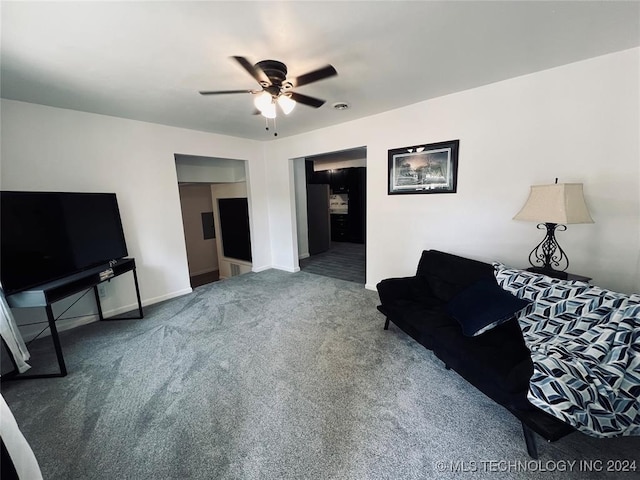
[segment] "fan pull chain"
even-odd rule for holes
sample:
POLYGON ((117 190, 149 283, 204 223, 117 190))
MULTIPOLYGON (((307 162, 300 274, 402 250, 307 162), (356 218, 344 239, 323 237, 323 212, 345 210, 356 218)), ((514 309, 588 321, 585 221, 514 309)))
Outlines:
MULTIPOLYGON (((276 119, 274 118, 273 120, 274 136, 278 136, 278 134, 276 130, 277 129, 276 124, 276 119)), ((265 117, 265 121, 266 125, 265 130, 267 131, 271 130, 269 128, 269 119, 265 117)))

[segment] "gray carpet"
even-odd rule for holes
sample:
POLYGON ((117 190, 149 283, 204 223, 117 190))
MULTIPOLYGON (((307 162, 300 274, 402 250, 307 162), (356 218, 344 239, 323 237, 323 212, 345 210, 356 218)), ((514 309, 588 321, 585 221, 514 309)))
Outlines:
POLYGON ((311 273, 363 284, 365 284, 366 280, 365 268, 366 262, 366 245, 346 242, 332 242, 329 250, 325 252, 308 257, 299 261, 301 270, 311 273))
MULTIPOLYGON (((64 378, 2 383, 3 393, 40 462, 45 479, 298 479, 563 478, 633 478, 616 472, 589 473, 582 471, 537 473, 515 470, 504 462, 520 463, 519 470, 547 468, 555 461, 638 459, 640 438, 597 439, 576 433, 553 444, 540 443, 541 464, 528 462, 519 422, 452 372, 446 370, 433 355, 393 326, 384 332, 382 315, 376 311, 377 294, 354 283, 302 272, 293 274, 273 270, 245 275, 199 287, 192 294, 146 308, 146 319, 96 323, 60 334, 70 374, 64 378)), ((32 346, 35 364, 47 362, 48 338, 32 346)))

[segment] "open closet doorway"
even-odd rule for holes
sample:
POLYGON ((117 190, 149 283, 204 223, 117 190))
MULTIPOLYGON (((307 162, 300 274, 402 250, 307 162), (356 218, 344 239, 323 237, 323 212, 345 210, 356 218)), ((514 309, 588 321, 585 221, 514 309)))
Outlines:
POLYGON ((364 284, 366 277, 366 146, 352 149, 312 156, 294 160, 294 169, 296 189, 296 203, 298 234, 299 265, 303 271, 364 284))
POLYGON ((180 183, 179 188, 183 225, 191 286, 193 288, 217 281, 219 277, 219 271, 217 250, 215 234, 213 207, 210 184, 192 183, 180 183))
POLYGON ((183 220, 183 224, 188 265, 192 288, 219 280, 246 273, 252 270, 251 236, 248 203, 248 190, 246 180, 246 162, 242 160, 225 159, 177 154, 175 158, 183 220))

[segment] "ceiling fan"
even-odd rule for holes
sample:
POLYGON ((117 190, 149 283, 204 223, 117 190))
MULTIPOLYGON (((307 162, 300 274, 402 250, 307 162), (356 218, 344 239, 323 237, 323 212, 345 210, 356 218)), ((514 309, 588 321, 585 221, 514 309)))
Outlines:
POLYGON ((317 109, 324 104, 324 100, 294 92, 292 89, 337 75, 337 70, 333 66, 328 65, 291 79, 287 79, 287 68, 284 63, 274 60, 264 60, 252 65, 245 57, 233 56, 232 58, 238 62, 259 84, 262 89, 256 90, 249 90, 200 91, 200 95, 216 95, 225 94, 248 93, 255 95, 254 103, 260 114, 267 118, 276 118, 276 104, 280 107, 285 114, 290 114, 297 102, 317 109))

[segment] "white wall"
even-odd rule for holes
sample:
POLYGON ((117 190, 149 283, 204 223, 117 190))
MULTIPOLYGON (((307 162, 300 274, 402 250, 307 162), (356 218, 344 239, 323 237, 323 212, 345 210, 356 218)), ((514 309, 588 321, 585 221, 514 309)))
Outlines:
MULTIPOLYGON (((1 167, 0 188, 7 190, 42 190, 115 192, 118 197, 129 254, 136 259, 143 303, 148 304, 182 294, 190 291, 184 236, 183 232, 174 154, 178 153, 211 157, 241 159, 246 160, 253 190, 252 217, 258 220, 250 227, 258 241, 253 254, 256 268, 268 268, 271 264, 264 159, 261 143, 248 140, 87 113, 7 100, 1 100, 1 167)), ((106 312, 120 311, 135 304, 135 295, 132 288, 117 279, 110 283, 103 307, 106 312)))
POLYGON ((640 101, 639 48, 635 48, 416 104, 409 107, 293 137, 283 138, 266 144, 266 161, 270 166, 268 171, 271 244, 274 264, 290 270, 296 269, 295 217, 289 213, 295 205, 293 189, 289 190, 291 159, 365 145, 367 149, 367 288, 373 288, 381 278, 414 274, 421 250, 431 247, 487 261, 499 260, 514 266, 527 266, 528 253, 542 237, 535 225, 511 220, 525 201, 531 184, 552 183, 557 176, 561 182, 583 182, 586 199, 596 224, 571 226, 557 236, 570 259, 572 272, 593 277, 595 284, 625 292, 640 291, 640 101), (387 196, 387 149, 460 138, 458 194, 387 196))
POLYGON ((308 228, 307 205, 306 170, 306 159, 301 158, 293 160, 294 176, 295 202, 297 233, 297 237, 298 259, 309 258, 308 228))

